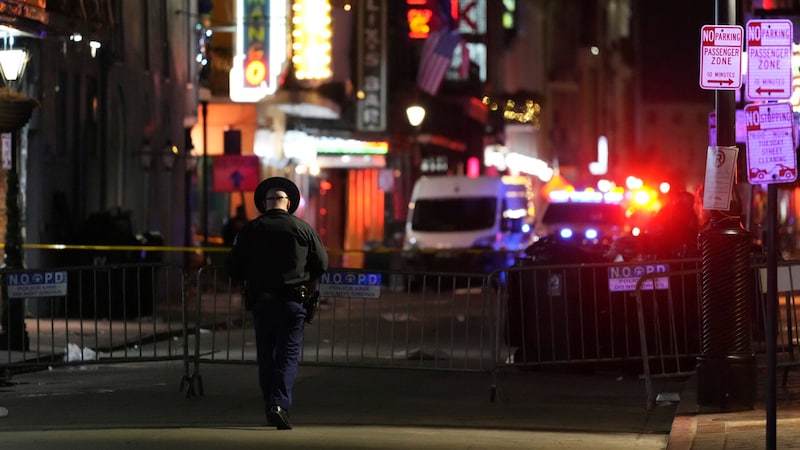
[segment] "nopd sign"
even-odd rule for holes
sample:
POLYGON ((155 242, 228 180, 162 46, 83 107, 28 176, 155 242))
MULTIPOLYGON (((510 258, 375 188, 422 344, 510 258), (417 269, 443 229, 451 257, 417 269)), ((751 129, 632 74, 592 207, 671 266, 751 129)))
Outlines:
POLYGON ((67 271, 60 271, 58 272, 37 272, 11 273, 6 276, 6 281, 9 298, 29 298, 42 297, 63 296, 67 295, 67 271))
POLYGON ((320 296, 325 297, 346 297, 369 298, 380 298, 381 275, 355 272, 327 272, 320 277, 319 284, 320 296))
MULTIPOLYGON (((654 273, 666 273, 669 269, 669 265, 665 264, 649 264, 647 265, 630 265, 609 267, 608 274, 609 290, 613 292, 631 291, 635 291, 637 283, 642 276, 654 273)), ((653 280, 656 284, 655 289, 669 289, 669 280, 667 276, 646 280, 642 285, 642 289, 653 290, 653 280)))

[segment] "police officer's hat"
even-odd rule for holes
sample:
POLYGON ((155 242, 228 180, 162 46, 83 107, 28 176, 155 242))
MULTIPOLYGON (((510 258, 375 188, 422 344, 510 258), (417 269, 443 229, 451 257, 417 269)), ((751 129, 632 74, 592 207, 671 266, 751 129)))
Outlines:
POLYGON ((292 181, 283 177, 272 177, 262 181, 257 187, 254 194, 254 202, 257 209, 262 213, 266 212, 264 204, 267 192, 272 189, 284 191, 289 198, 289 206, 288 211, 291 215, 297 210, 300 200, 300 193, 296 184, 292 181))

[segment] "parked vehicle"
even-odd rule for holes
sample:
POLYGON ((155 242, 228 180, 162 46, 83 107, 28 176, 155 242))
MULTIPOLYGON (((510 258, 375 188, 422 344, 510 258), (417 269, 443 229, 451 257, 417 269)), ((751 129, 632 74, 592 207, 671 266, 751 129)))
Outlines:
POLYGON ((501 177, 485 176, 476 177, 458 176, 424 176, 415 183, 410 201, 405 233, 404 252, 407 264, 417 269, 440 271, 477 272, 487 273, 495 269, 512 265, 515 258, 533 242, 533 191, 528 177, 505 176, 501 177))
POLYGON ((535 232, 537 238, 548 238, 560 239, 570 244, 581 246, 608 247, 615 239, 629 234, 631 229, 626 216, 625 208, 620 203, 603 201, 602 197, 596 198, 569 197, 562 200, 551 200, 546 206, 540 219, 536 221, 535 232))

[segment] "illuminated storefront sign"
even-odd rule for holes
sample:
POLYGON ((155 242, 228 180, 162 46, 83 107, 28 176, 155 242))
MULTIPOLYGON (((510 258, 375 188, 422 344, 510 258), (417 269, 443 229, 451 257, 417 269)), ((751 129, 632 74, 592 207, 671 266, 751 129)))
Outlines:
MULTIPOLYGON (((432 30, 433 22, 437 20, 428 4, 428 0, 406 0, 406 4, 408 8, 406 13, 409 30, 408 38, 417 39, 426 39, 432 30)), ((457 23, 459 20, 459 0, 449 0, 450 6, 450 13, 457 23)))
POLYGON ((427 38, 431 30, 430 28, 432 15, 431 9, 427 7, 427 0, 407 0, 406 2, 409 7, 407 13, 407 18, 409 29, 409 37, 413 39, 423 39, 427 38))
POLYGON ((233 59, 233 66, 229 74, 230 99, 236 102, 256 102, 276 91, 281 68, 286 59, 286 6, 283 0, 237 0, 237 25, 235 52, 233 59))
POLYGON ((358 69, 357 84, 360 88, 358 95, 356 126, 358 131, 380 132, 386 130, 387 100, 386 29, 386 3, 372 0, 361 0, 359 7, 357 62, 358 69))
MULTIPOLYGON (((487 0, 449 0, 450 12, 456 23, 459 32, 463 37, 468 37, 463 44, 457 47, 453 55, 451 67, 460 69, 452 72, 459 75, 448 75, 448 79, 459 80, 468 80, 470 63, 477 66, 481 81, 486 81, 487 71, 487 53, 485 41, 487 25, 487 0)), ((412 39, 422 40, 427 39, 437 19, 429 6, 428 0, 406 0, 406 9, 407 22, 409 30, 408 37, 412 39)), ((516 0, 503 0, 503 27, 512 28, 516 26, 514 22, 516 5, 516 0)))
POLYGON ((297 79, 302 80, 326 80, 332 76, 331 63, 331 6, 329 0, 298 0, 293 4, 292 31, 292 46, 293 52, 292 61, 294 65, 297 79))

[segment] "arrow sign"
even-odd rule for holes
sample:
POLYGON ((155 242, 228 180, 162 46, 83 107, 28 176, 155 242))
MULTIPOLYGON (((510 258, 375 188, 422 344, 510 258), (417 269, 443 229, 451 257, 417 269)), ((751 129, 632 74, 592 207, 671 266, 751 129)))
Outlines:
POLYGON ((700 87, 704 89, 727 90, 736 90, 741 86, 742 66, 743 30, 741 26, 729 25, 704 25, 701 30, 701 56, 700 87))
POLYGON ((708 82, 713 84, 714 83, 724 84, 731 85, 734 81, 731 79, 709 79, 708 82))
POLYGON ((793 31, 793 25, 791 21, 784 19, 771 19, 749 20, 746 25, 748 66, 746 96, 750 100, 778 100, 790 98, 792 87, 792 73, 791 66, 793 31))
MULTIPOLYGON (((761 87, 757 87, 756 92, 760 94, 762 93, 766 94, 777 93, 787 92, 786 91, 785 89, 762 89, 761 87)), ((773 97, 778 99, 778 96, 773 97)))
POLYGON ((258 156, 252 155, 220 155, 213 158, 213 188, 214 192, 237 192, 241 191, 250 192, 255 190, 260 180, 260 161, 258 156))
POLYGON ((245 177, 239 170, 235 170, 230 176, 230 178, 232 182, 235 189, 236 190, 241 190, 241 184, 245 177))

